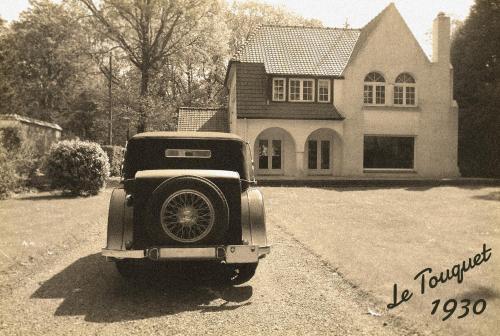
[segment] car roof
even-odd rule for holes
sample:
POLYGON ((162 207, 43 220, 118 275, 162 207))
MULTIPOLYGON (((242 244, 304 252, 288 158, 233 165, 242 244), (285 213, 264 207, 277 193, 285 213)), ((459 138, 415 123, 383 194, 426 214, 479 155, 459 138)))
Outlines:
POLYGON ((159 131, 157 132, 149 132, 139 133, 133 136, 130 140, 147 139, 145 138, 166 139, 203 139, 226 140, 231 140, 235 141, 244 142, 242 138, 236 135, 231 133, 215 132, 200 132, 178 131, 175 132, 171 131, 159 131))

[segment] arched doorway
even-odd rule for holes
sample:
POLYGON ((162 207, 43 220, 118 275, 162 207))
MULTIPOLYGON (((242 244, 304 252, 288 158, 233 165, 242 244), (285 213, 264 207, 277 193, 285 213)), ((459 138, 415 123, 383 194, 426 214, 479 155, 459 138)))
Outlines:
POLYGON ((296 163, 295 143, 291 135, 284 129, 277 127, 274 127, 263 130, 258 136, 255 141, 254 148, 254 158, 256 174, 259 175, 294 175, 295 171, 296 163))
POLYGON ((342 153, 342 142, 340 137, 334 130, 326 128, 322 128, 316 130, 309 135, 305 143, 304 154, 304 170, 307 175, 340 175, 342 153))

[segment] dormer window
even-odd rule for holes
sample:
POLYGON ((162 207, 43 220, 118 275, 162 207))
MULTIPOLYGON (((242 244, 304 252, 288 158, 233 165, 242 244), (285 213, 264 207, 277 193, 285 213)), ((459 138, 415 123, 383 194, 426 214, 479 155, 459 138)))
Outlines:
POLYGON ((376 72, 372 72, 365 76, 364 83, 364 105, 385 105, 385 79, 380 73, 376 72))
POLYGON ((416 83, 414 77, 407 73, 401 73, 396 79, 394 89, 394 105, 409 106, 417 106, 416 91, 416 83))
POLYGON ((289 79, 289 101, 294 102, 314 102, 314 79, 289 79))
POLYGON ((272 85, 273 90, 272 97, 273 97, 273 101, 285 101, 285 85, 286 81, 285 78, 273 78, 273 87, 272 85))
POLYGON ((330 97, 331 93, 330 92, 331 84, 330 80, 323 79, 319 79, 318 82, 318 102, 326 103, 330 102, 330 97))

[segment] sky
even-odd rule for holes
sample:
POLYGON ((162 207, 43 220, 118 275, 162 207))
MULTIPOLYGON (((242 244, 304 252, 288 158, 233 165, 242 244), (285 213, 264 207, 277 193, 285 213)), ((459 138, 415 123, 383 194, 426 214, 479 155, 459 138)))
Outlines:
MULTIPOLYGON (((273 5, 281 5, 307 18, 315 18, 321 20, 325 26, 334 27, 344 27, 346 22, 353 28, 360 28, 386 7, 389 3, 394 2, 415 36, 426 52, 431 54, 431 40, 430 33, 432 26, 432 21, 439 12, 444 12, 454 19, 462 20, 468 16, 470 8, 474 0, 350 0, 259 0, 273 5)), ((0 17, 9 21, 17 19, 20 12, 29 7, 29 0, 0 0, 0 17)))

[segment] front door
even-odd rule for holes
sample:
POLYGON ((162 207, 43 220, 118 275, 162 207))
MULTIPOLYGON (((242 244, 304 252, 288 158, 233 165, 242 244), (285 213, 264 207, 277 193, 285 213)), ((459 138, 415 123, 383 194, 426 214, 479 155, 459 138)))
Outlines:
POLYGON ((281 139, 271 138, 267 138, 265 139, 259 139, 258 144, 258 173, 263 175, 270 174, 283 174, 283 144, 281 139))
POLYGON ((307 144, 308 152, 308 157, 307 166, 309 174, 314 175, 327 175, 331 174, 332 170, 332 143, 329 139, 314 138, 310 138, 307 144))

